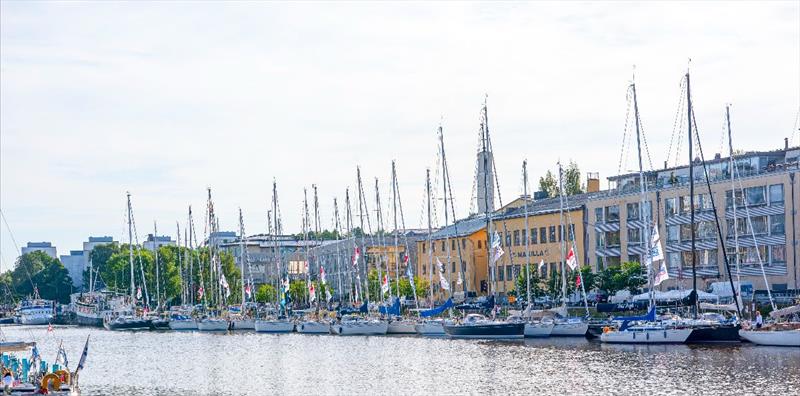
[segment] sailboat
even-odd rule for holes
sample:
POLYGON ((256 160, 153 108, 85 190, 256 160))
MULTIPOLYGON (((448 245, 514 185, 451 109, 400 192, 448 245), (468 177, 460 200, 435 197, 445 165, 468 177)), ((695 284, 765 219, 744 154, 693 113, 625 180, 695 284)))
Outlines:
MULTIPOLYGON (((103 326, 108 330, 138 330, 150 328, 150 321, 139 315, 136 315, 136 301, 142 299, 141 288, 137 289, 135 285, 133 251, 134 242, 133 233, 133 221, 132 212, 131 195, 128 191, 127 196, 127 202, 129 253, 130 279, 130 299, 127 304, 121 304, 116 306, 103 321, 103 326)), ((142 268, 142 285, 145 285, 144 272, 142 268)), ((147 298, 143 303, 144 307, 147 307, 147 298)), ((147 296, 145 291, 145 298, 147 296)))
MULTIPOLYGON (((428 261, 427 265, 429 277, 429 293, 430 309, 419 312, 420 318, 429 318, 437 316, 452 308, 453 304, 452 299, 448 299, 442 307, 434 308, 433 284, 433 254, 431 196, 431 192, 430 169, 426 169, 426 196, 427 218, 427 240, 426 240, 428 256, 428 261)), ((415 325, 415 330, 417 334, 425 336, 445 336, 444 325, 445 321, 442 319, 424 319, 415 325)))
MULTIPOLYGON (((217 248, 212 238, 217 229, 218 224, 211 195, 211 188, 207 188, 207 195, 206 231, 208 231, 206 242, 208 250, 209 278, 210 294, 207 299, 217 307, 209 312, 209 305, 205 303, 206 315, 197 322, 198 330, 215 332, 226 331, 230 328, 228 320, 219 316, 224 305, 224 300, 223 293, 227 291, 227 282, 224 281, 224 276, 221 272, 217 248)), ((200 272, 202 275, 202 261, 200 272)))
POLYGON ((280 308, 284 311, 272 310, 268 311, 266 317, 260 318, 256 320, 254 326, 256 332, 279 333, 286 333, 294 331, 295 324, 287 319, 288 314, 287 299, 289 288, 288 274, 285 280, 282 279, 283 275, 283 267, 278 242, 278 236, 281 231, 281 227, 279 217, 277 189, 277 184, 273 180, 273 190, 272 209, 274 225, 272 225, 274 246, 273 244, 274 257, 276 266, 277 296, 280 301, 280 308))
MULTIPOLYGON (((320 317, 320 310, 321 298, 317 294, 314 283, 311 281, 310 266, 310 253, 308 237, 310 224, 308 206, 304 190, 304 219, 303 224, 305 244, 305 257, 309 270, 307 273, 307 285, 309 296, 309 304, 317 303, 315 308, 310 306, 308 311, 314 312, 310 314, 307 312, 306 316, 300 320, 295 324, 295 328, 298 333, 311 334, 330 334, 330 322, 320 317)), ((317 186, 313 184, 314 195, 315 239, 319 237, 320 233, 319 220, 319 208, 317 190, 317 186)), ((324 266, 320 265, 319 275, 322 279, 323 288, 326 282, 324 266)))
POLYGON ((238 314, 232 314, 230 320, 230 330, 255 330, 255 320, 248 314, 248 304, 247 299, 253 295, 252 288, 252 282, 249 262, 247 250, 246 237, 243 220, 243 216, 241 208, 239 208, 239 255, 241 270, 241 303, 238 309, 238 314), (245 276, 246 273, 251 276, 245 276))
MULTIPOLYGON (((188 207, 188 213, 187 226, 185 230, 186 236, 184 243, 187 250, 186 258, 188 258, 188 267, 185 272, 186 278, 186 291, 182 299, 184 305, 193 301, 194 297, 193 265, 194 245, 194 228, 191 205, 188 207)), ((193 315, 193 307, 190 305, 173 310, 170 315, 169 327, 173 330, 198 330, 198 321, 193 315)), ((178 232, 180 236, 180 230, 178 232)))
POLYGON ((645 210, 647 199, 646 182, 643 169, 640 124, 640 119, 636 94, 636 87, 633 81, 629 87, 629 91, 632 95, 633 100, 635 124, 636 128, 640 191, 639 214, 646 229, 644 242, 646 247, 644 257, 644 263, 647 267, 647 277, 650 292, 648 314, 641 316, 614 318, 614 320, 623 322, 618 329, 605 328, 600 336, 600 340, 605 343, 653 344, 658 343, 684 343, 691 334, 693 330, 687 327, 675 327, 656 322, 656 308, 653 296, 654 279, 651 275, 652 262, 664 259, 661 247, 653 223, 649 220, 650 212, 645 210), (644 322, 644 323, 631 326, 631 323, 644 322), (653 244, 654 239, 657 244, 653 244))

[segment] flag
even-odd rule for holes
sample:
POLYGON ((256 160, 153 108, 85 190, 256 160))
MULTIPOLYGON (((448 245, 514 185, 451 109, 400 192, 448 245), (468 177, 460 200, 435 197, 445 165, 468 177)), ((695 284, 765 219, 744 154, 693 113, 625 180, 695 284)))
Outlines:
POLYGON ((40 356, 37 345, 34 344, 34 345, 31 351, 31 359, 30 359, 32 362, 36 360, 40 359, 40 356))
POLYGON ((83 369, 88 353, 88 350, 89 336, 87 336, 87 339, 77 367, 76 369, 76 373, 82 369, 83 369))
POLYGON ((495 229, 494 236, 493 234, 491 245, 493 249, 501 246, 501 238, 498 232, 495 229))
POLYGON ((654 278, 654 286, 658 286, 660 284, 665 280, 669 279, 667 268, 665 261, 661 260, 660 267, 654 278))
POLYGON ((663 261, 665 257, 664 256, 663 250, 661 246, 660 238, 657 225, 653 230, 650 249, 650 258, 651 262, 663 261))
POLYGON ((407 275, 409 279, 413 279, 413 269, 411 265, 405 264, 407 265, 406 272, 407 275))
POLYGON ((326 286, 325 291, 326 297, 326 301, 330 302, 332 298, 332 296, 328 288, 326 286))
POLYGON ((245 293, 247 298, 249 299, 251 297, 251 293, 252 293, 250 284, 247 284, 245 287, 245 293))
POLYGON ((499 246, 495 248, 495 251, 492 260, 493 263, 500 259, 500 258, 504 253, 503 248, 499 246))
POLYGON ((221 272, 219 281, 220 285, 224 288, 225 292, 225 298, 230 297, 230 292, 229 285, 223 273, 222 274, 221 272))
POLYGON ((313 302, 316 300, 316 296, 315 289, 313 282, 312 282, 308 284, 309 296, 309 302, 313 302))
POLYGON ((545 265, 545 261, 542 259, 538 265, 538 269, 540 272, 545 265))
POLYGON ((581 285, 581 274, 578 274, 576 277, 576 287, 580 287, 581 285))
POLYGON ((388 292, 389 292, 390 287, 389 289, 388 279, 386 275, 384 273, 382 280, 382 284, 381 289, 384 294, 388 292))
POLYGON ((53 332, 53 327, 51 323, 49 323, 48 326, 47 332, 49 333, 53 332))
POLYGON ((355 247, 354 251, 353 260, 352 264, 354 268, 357 266, 358 261, 360 257, 360 249, 357 247, 355 247))
POLYGON ((462 277, 461 272, 458 272, 458 274, 457 285, 461 285, 463 284, 463 280, 462 277))
POLYGON ((441 273, 439 274, 440 280, 440 285, 443 290, 450 290, 450 286, 448 281, 445 278, 443 273, 441 273))
POLYGON ((501 245, 501 238, 499 234, 498 234, 496 230, 495 232, 492 239, 492 249, 494 253, 492 257, 492 261, 493 263, 497 261, 504 253, 504 252, 501 245))
POLYGON ((62 345, 60 345, 59 348, 56 361, 62 360, 64 368, 68 367, 68 360, 66 352, 62 345))
POLYGON ((136 294, 136 298, 137 300, 141 300, 142 298, 142 292, 141 287, 138 287, 137 290, 136 294))
POLYGON ((201 286, 197 289, 198 299, 201 299, 203 297, 204 293, 204 288, 201 286))
POLYGON ((436 261, 438 266, 439 272, 442 273, 444 272, 444 266, 443 264, 438 257, 436 257, 436 261))
POLYGON ((567 255, 566 259, 566 263, 569 267, 573 271, 577 269, 578 265, 577 259, 574 253, 574 247, 571 247, 567 255))
POLYGON ((320 276, 321 282, 324 286, 327 282, 326 281, 326 275, 325 270, 323 266, 320 266, 319 272, 320 270, 320 276))

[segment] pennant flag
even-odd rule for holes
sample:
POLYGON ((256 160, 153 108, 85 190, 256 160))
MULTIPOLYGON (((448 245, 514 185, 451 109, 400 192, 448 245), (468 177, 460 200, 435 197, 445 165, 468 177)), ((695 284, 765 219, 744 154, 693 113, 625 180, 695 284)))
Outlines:
POLYGON ((197 289, 198 299, 201 299, 203 297, 204 293, 204 288, 201 286, 197 289))
POLYGON ((48 326, 47 332, 49 333, 53 332, 53 327, 51 323, 49 323, 48 326))
POLYGON ((542 259, 538 265, 538 269, 540 272, 545 265, 545 261, 542 259))
POLYGON ((569 267, 569 268, 574 271, 578 268, 578 264, 577 259, 574 253, 574 247, 575 246, 571 247, 566 258, 566 263, 569 267))
POLYGON ((89 336, 87 336, 87 339, 77 367, 76 369, 76 373, 83 369, 88 353, 89 336))
POLYGON ((448 281, 445 278, 443 273, 440 273, 439 275, 440 281, 440 285, 443 290, 450 290, 450 286, 448 281))
POLYGON ((663 250, 661 246, 660 238, 657 225, 653 230, 653 233, 651 241, 650 252, 650 258, 651 262, 663 261, 665 259, 663 250))
POLYGON ((355 247, 354 252, 352 265, 354 266, 352 267, 356 267, 361 254, 361 252, 359 248, 357 247, 355 247))
POLYGON ((382 280, 382 285, 381 289, 384 294, 388 292, 389 292, 390 287, 389 289, 388 279, 386 275, 384 273, 382 280))
POLYGON ((62 345, 60 345, 57 357, 57 363, 59 360, 63 362, 63 365, 66 369, 68 366, 68 360, 66 352, 62 345))
POLYGON ((320 270, 319 268, 320 274, 320 279, 322 284, 324 285, 327 283, 326 280, 326 275, 325 270, 323 266, 320 266, 320 270))
POLYGON ((463 281, 462 276, 460 270, 458 273, 457 285, 462 285, 463 283, 463 281))
POLYGON ((444 272, 444 266, 443 264, 438 257, 436 257, 436 261, 438 266, 439 272, 442 273, 444 272))
POLYGON ((501 238, 498 232, 495 229, 494 235, 493 233, 492 241, 491 245, 493 249, 501 246, 501 238))
POLYGON ((136 294, 136 298, 137 300, 141 300, 142 298, 142 292, 141 287, 138 287, 137 290, 136 294))
POLYGON ((316 296, 315 289, 313 282, 312 282, 308 284, 309 296, 309 302, 313 302, 316 300, 316 296))
POLYGON ((499 234, 498 234, 496 230, 495 232, 492 239, 492 249, 494 253, 492 257, 492 261, 493 263, 497 261, 504 253, 504 252, 501 246, 501 238, 499 234))
POLYGON ((251 293, 252 293, 250 284, 247 284, 245 288, 245 292, 246 296, 248 299, 251 298, 251 293))
POLYGON ((659 285, 664 281, 668 279, 669 279, 667 268, 665 261, 662 260, 660 264, 659 272, 655 274, 654 281, 654 286, 658 286, 659 285))
POLYGON ((219 281, 220 285, 224 288, 225 292, 225 298, 230 297, 230 292, 229 285, 223 273, 222 274, 221 272, 219 281))
POLYGON ((576 277, 576 279, 575 284, 576 282, 576 287, 580 287, 581 285, 581 276, 579 273, 576 277))

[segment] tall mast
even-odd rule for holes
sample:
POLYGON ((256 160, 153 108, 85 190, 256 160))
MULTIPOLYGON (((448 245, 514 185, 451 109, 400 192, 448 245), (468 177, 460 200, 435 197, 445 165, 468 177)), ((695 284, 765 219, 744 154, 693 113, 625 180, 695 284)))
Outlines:
MULTIPOLYGON (((189 205, 188 212, 188 233, 189 255, 189 298, 191 304, 194 305, 196 293, 195 286, 193 270, 194 244, 194 228, 192 214, 192 210, 191 205, 189 205)), ((200 268, 201 286, 202 288, 202 268, 200 268)))
POLYGON ((565 257, 566 253, 566 242, 563 236, 563 228, 565 224, 564 219, 564 201, 563 174, 561 163, 558 163, 559 177, 559 213, 562 232, 560 233, 561 245, 560 249, 561 267, 562 291, 562 305, 566 311, 567 290, 565 257))
MULTIPOLYGON (((739 248, 737 222, 738 222, 736 209, 737 205, 735 200, 736 190, 734 181, 735 167, 734 153, 732 143, 732 135, 731 131, 729 105, 726 105, 726 116, 727 132, 729 141, 730 159, 731 184, 732 186, 731 193, 733 217, 733 230, 735 250, 734 255, 735 259, 737 283, 735 286, 733 283, 733 279, 730 272, 730 267, 726 256, 726 267, 731 288, 739 317, 742 318, 741 307, 740 309, 739 298, 741 295, 741 283, 739 263, 739 248)), ((719 239, 723 240, 721 234, 719 239)))
POLYGON ((352 239, 353 249, 353 258, 350 264, 352 270, 355 274, 355 279, 351 276, 351 286, 354 286, 355 297, 356 301, 361 301, 361 294, 360 290, 361 286, 359 265, 355 255, 358 248, 356 237, 353 234, 353 228, 352 209, 349 194, 349 186, 346 190, 345 202, 346 206, 346 212, 345 219, 348 236, 352 239))
POLYGON ((523 198, 525 202, 524 214, 525 214, 524 220, 525 232, 522 234, 526 235, 525 245, 526 251, 526 293, 527 307, 530 307, 532 302, 531 297, 530 270, 531 261, 530 256, 530 242, 531 236, 529 235, 530 231, 529 223, 528 200, 529 202, 528 191, 528 183, 527 160, 523 160, 523 198))
POLYGON ((650 247, 652 236, 652 230, 650 224, 649 213, 645 209, 646 201, 646 182, 643 167, 641 141, 640 120, 635 82, 630 84, 633 96, 635 125, 636 129, 637 149, 640 184, 640 193, 639 218, 643 221, 645 229, 644 235, 640 237, 644 239, 645 249, 645 254, 642 261, 647 268, 647 276, 649 292, 649 305, 648 312, 654 305, 654 299, 653 280, 651 274, 652 268, 650 247))
MULTIPOLYGON (((495 243, 492 241, 493 236, 492 211, 488 210, 489 194, 490 194, 488 172, 488 155, 483 155, 482 159, 484 168, 483 180, 484 188, 484 201, 487 208, 486 212, 487 222, 487 269, 489 269, 492 275, 490 281, 492 290, 491 294, 496 297, 498 279, 497 272, 497 260, 493 260, 493 255, 490 248, 495 243)), ((488 113, 486 104, 485 102, 482 111, 483 115, 483 119, 481 123, 481 143, 482 151, 486 152, 487 147, 488 113)), ((493 194, 493 190, 490 192, 493 194)))
POLYGON ((367 216, 367 224, 371 230, 369 222, 369 217, 364 196, 363 188, 360 171, 360 167, 357 167, 357 180, 359 200, 359 213, 361 232, 361 245, 364 250, 361 255, 364 266, 365 275, 364 284, 364 294, 366 299, 369 300, 370 296, 369 291, 369 268, 367 258, 368 251, 366 251, 365 236, 366 232, 364 228, 364 217, 367 216))
MULTIPOLYGON (((439 134, 441 145, 441 150, 443 174, 443 195, 445 220, 444 229, 446 229, 449 224, 449 220, 447 208, 448 193, 447 167, 445 159, 445 154, 443 136, 443 130, 440 124, 439 129, 439 134)), ((449 296, 452 296, 452 287, 450 286, 452 283, 450 270, 451 254, 451 249, 449 233, 446 233, 445 238, 445 244, 447 263, 446 261, 445 269, 448 274, 447 280, 448 284, 448 292, 449 296)))
POLYGON ((176 221, 177 237, 176 243, 177 247, 176 251, 177 253, 177 262, 179 266, 179 272, 181 292, 181 304, 186 304, 185 292, 184 283, 184 272, 183 263, 181 255, 181 237, 180 226, 178 221, 176 221))
MULTIPOLYGON (((273 179, 273 218, 274 224, 273 229, 274 233, 273 238, 273 252, 275 256, 275 260, 276 266, 278 287, 276 289, 277 296, 275 301, 280 301, 282 282, 282 276, 280 255, 278 241, 278 236, 280 232, 278 214, 278 202, 276 181, 273 179)), ((288 307, 284 303, 284 310, 288 315, 288 307)))
POLYGON ((241 297, 242 313, 244 313, 245 306, 246 302, 246 297, 245 272, 245 261, 247 256, 245 251, 246 247, 245 240, 245 233, 243 221, 243 216, 241 208, 239 208, 239 234, 240 232, 239 245, 240 262, 241 270, 241 297))
POLYGON ((433 262, 433 252, 432 229, 431 199, 431 192, 430 169, 429 167, 426 171, 426 186, 427 208, 428 235, 427 235, 428 253, 429 286, 429 292, 431 308, 434 306, 433 301, 434 300, 433 293, 433 273, 434 269, 433 262))
POLYGON ((160 278, 159 264, 158 255, 158 241, 157 224, 154 220, 154 234, 153 238, 154 248, 154 260, 156 283, 156 291, 157 297, 156 301, 157 305, 156 308, 157 312, 160 309, 161 305, 160 282, 159 278, 160 278))
POLYGON ((136 300, 136 296, 134 276, 133 249, 132 217, 132 213, 131 196, 130 192, 127 192, 127 203, 128 225, 129 247, 129 255, 130 277, 130 284, 131 302, 135 305, 136 300))
MULTIPOLYGON (((375 178, 376 213, 377 228, 378 238, 379 238, 378 243, 382 246, 376 262, 376 266, 378 270, 379 290, 380 298, 383 303, 384 299, 384 293, 382 289, 383 281, 383 274, 382 269, 383 265, 381 264, 382 258, 386 263, 386 273, 387 283, 388 285, 389 271, 388 257, 385 253, 385 231, 383 223, 382 208, 379 191, 379 183, 378 178, 375 178)), ((391 300, 392 295, 390 287, 389 293, 389 297, 391 300)))
POLYGON ((334 232, 336 236, 336 266, 337 288, 339 304, 341 307, 342 301, 342 294, 344 290, 343 288, 341 258, 340 244, 341 240, 341 230, 340 221, 337 198, 334 197, 333 201, 334 205, 334 232))
POLYGON ((690 208, 691 240, 691 255, 692 265, 693 291, 695 298, 692 309, 694 318, 697 319, 698 309, 697 286, 696 261, 695 209, 694 176, 693 143, 692 126, 692 108, 690 90, 690 75, 688 71, 685 76, 686 80, 687 106, 687 125, 689 145, 688 144, 689 162, 690 194, 690 208))
MULTIPOLYGON (((392 206, 393 210, 394 242, 394 255, 396 271, 395 277, 396 288, 398 299, 400 295, 400 287, 399 280, 400 268, 399 263, 400 259, 398 241, 397 200, 398 202, 397 191, 397 181, 395 161, 393 159, 392 164, 392 188, 393 202, 392 206)), ((409 280, 413 285, 413 278, 409 280)))
MULTIPOLYGON (((317 184, 312 185, 314 196, 313 195, 314 203, 314 239, 319 243, 321 240, 320 234, 321 232, 320 225, 319 210, 319 206, 317 184)), ((312 252, 314 259, 315 266, 319 261, 317 270, 323 267, 322 261, 318 259, 316 252, 312 252)), ((319 295, 317 298, 317 310, 319 310, 321 300, 323 296, 322 292, 325 290, 318 290, 319 295)), ((309 271, 312 271, 313 267, 309 264, 309 271)), ((319 271, 317 275, 317 279, 319 282, 319 271)), ((327 288, 327 285, 322 286, 327 288)))

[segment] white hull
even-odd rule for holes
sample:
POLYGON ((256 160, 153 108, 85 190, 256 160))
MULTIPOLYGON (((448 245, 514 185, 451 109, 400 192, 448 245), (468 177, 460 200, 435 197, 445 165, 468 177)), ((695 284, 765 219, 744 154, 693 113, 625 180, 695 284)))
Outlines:
POLYGON ((417 334, 425 336, 446 336, 442 322, 423 322, 415 325, 415 330, 417 334))
POLYGON ((309 321, 299 322, 296 326, 296 330, 298 333, 311 334, 330 334, 331 328, 330 323, 323 322, 309 321))
POLYGON ((331 326, 331 329, 334 334, 343 335, 386 335, 388 328, 388 323, 384 321, 370 321, 368 322, 360 322, 335 324, 331 326))
POLYGON ((253 319, 236 319, 231 322, 232 324, 232 330, 255 330, 255 320, 253 319))
POLYGON ((197 322, 197 326, 198 330, 203 331, 228 331, 228 321, 221 319, 204 319, 197 322))
POLYGON ((416 334, 415 323, 410 321, 395 321, 388 323, 387 334, 416 334))
POLYGON ((259 332, 280 333, 288 333, 294 331, 294 323, 286 321, 270 320, 256 320, 255 323, 255 331, 259 332))
POLYGON ((553 331, 554 325, 553 323, 526 323, 524 330, 524 337, 529 338, 540 338, 549 337, 553 331))
POLYGON ((192 319, 186 320, 170 320, 169 325, 170 329, 175 330, 198 330, 198 324, 196 320, 192 319))
POLYGON ((758 345, 781 346, 800 347, 800 330, 767 331, 740 330, 739 335, 746 340, 758 345))
POLYGON ((692 328, 685 328, 683 329, 654 329, 631 331, 611 331, 600 334, 600 340, 605 343, 647 344, 682 343, 692 334, 692 328))
POLYGON ((20 324, 27 325, 44 325, 50 323, 52 319, 53 315, 51 314, 44 315, 42 314, 29 315, 25 314, 21 314, 19 318, 20 324))
POLYGON ((549 336, 579 337, 585 337, 588 330, 588 323, 584 322, 567 322, 563 323, 555 323, 549 336))

